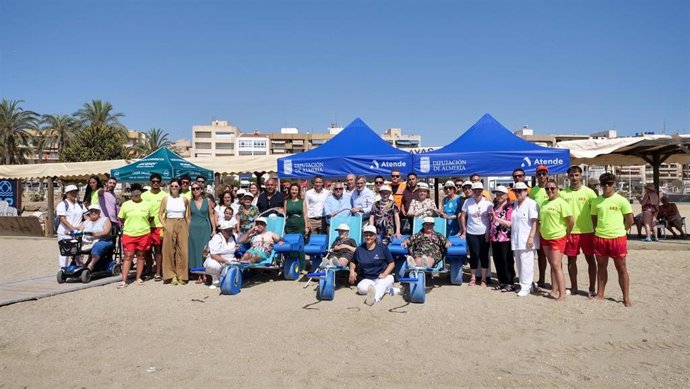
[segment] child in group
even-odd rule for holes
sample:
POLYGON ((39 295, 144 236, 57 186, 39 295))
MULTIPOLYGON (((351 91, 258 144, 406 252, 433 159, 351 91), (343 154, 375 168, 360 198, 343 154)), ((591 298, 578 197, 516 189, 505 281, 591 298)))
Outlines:
POLYGON ((348 225, 343 223, 336 228, 339 234, 338 238, 335 239, 331 247, 331 253, 323 260, 321 265, 322 267, 329 266, 347 266, 351 260, 356 249, 356 243, 354 239, 349 237, 349 231, 350 229, 348 225))

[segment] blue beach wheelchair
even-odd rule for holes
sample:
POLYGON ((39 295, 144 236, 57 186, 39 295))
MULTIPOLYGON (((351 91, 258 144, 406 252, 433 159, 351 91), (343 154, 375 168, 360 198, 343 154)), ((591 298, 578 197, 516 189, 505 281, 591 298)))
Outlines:
MULTIPOLYGON (((282 237, 283 243, 281 244, 275 243, 271 252, 267 259, 260 262, 252 263, 246 263, 234 262, 223 267, 219 278, 220 284, 220 293, 226 295, 234 295, 240 293, 242 285, 243 276, 253 269, 277 270, 282 273, 285 280, 298 280, 301 271, 300 262, 300 254, 304 248, 304 237, 300 234, 284 234, 285 222, 285 217, 281 214, 280 216, 276 215, 277 209, 270 209, 261 214, 275 213, 266 218, 267 225, 266 230, 274 233, 282 237)), ((249 249, 249 244, 241 244, 238 253, 240 256, 249 249)), ((204 267, 191 269, 192 272, 204 272, 204 267)))
POLYGON ((362 229, 362 220, 361 216, 336 216, 331 219, 331 227, 329 235, 315 235, 311 237, 309 242, 304 249, 305 253, 310 255, 312 263, 312 272, 307 275, 309 278, 305 287, 307 287, 312 279, 318 279, 319 283, 316 293, 317 300, 333 300, 335 289, 335 272, 343 270, 349 270, 348 267, 328 265, 324 267, 319 267, 323 259, 329 254, 330 248, 339 235, 335 228, 341 224, 346 224, 350 229, 349 237, 355 240, 357 246, 361 245, 362 229))
POLYGON ((70 257, 69 265, 60 269, 57 274, 57 282, 61 284, 69 280, 73 280, 77 279, 84 283, 88 283, 95 277, 116 276, 121 274, 122 269, 121 263, 116 259, 121 256, 121 252, 118 252, 121 246, 119 234, 113 237, 113 245, 111 249, 106 251, 97 262, 92 271, 86 268, 90 261, 90 250, 82 250, 82 241, 84 232, 76 230, 70 233, 71 239, 58 240, 60 255, 70 257), (83 262, 81 258, 87 258, 83 262))
MULTIPOLYGON (((449 248, 445 250, 445 256, 436 262, 435 267, 420 267, 408 268, 406 257, 409 253, 408 247, 402 247, 402 242, 410 237, 404 235, 401 239, 393 238, 389 247, 390 252, 394 257, 396 265, 395 274, 399 282, 405 285, 403 296, 409 301, 415 303, 424 303, 426 295, 426 273, 436 274, 449 273, 450 277, 450 283, 459 285, 462 284, 462 268, 466 260, 466 241, 456 236, 452 236, 448 238, 451 244, 449 248), (449 265, 447 270, 446 264, 449 265)), ((444 218, 435 217, 434 230, 442 235, 446 236, 446 232, 447 224, 444 218)), ((421 230, 423 225, 423 218, 415 218, 413 225, 413 232, 417 232, 421 230)))

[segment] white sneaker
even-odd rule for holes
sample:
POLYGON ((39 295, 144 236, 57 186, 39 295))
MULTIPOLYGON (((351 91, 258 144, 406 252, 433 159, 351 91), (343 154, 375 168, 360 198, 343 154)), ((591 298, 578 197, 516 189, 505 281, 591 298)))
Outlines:
POLYGON ((530 291, 526 290, 522 290, 516 294, 518 295, 516 296, 520 297, 524 297, 529 295, 530 293, 530 291))
POLYGON ((388 290, 388 294, 391 296, 400 295, 401 293, 401 289, 399 288, 392 287, 388 290))
POLYGON ((410 255, 408 255, 406 260, 408 268, 416 268, 417 266, 417 265, 414 258, 410 255))
POLYGON ((367 290, 367 296, 365 300, 365 304, 370 306, 374 305, 376 301, 375 297, 376 291, 374 286, 370 285, 367 290))

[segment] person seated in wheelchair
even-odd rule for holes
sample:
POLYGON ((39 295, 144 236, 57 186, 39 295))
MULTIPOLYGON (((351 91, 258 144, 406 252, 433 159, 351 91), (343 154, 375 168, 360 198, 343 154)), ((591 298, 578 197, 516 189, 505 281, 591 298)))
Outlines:
POLYGON ((83 231, 81 251, 85 253, 89 253, 89 258, 86 262, 86 267, 92 272, 97 262, 105 255, 111 253, 114 245, 113 241, 113 237, 111 233, 112 229, 112 225, 109 219, 103 215, 98 204, 91 204, 85 214, 86 218, 78 228, 83 231))
POLYGON ((682 218, 680 214, 676 204, 671 202, 668 197, 664 195, 661 199, 661 203, 659 211, 659 215, 665 218, 666 224, 666 228, 672 233, 674 238, 677 238, 679 234, 684 240, 687 237, 682 227, 682 218), (678 235, 674 230, 674 227, 678 231, 678 235))
POLYGON ((282 244, 282 238, 273 232, 266 230, 267 226, 267 220, 263 217, 256 217, 253 228, 252 227, 240 237, 240 243, 250 243, 250 249, 245 252, 240 261, 244 263, 255 263, 264 261, 269 259, 273 246, 276 242, 282 244))
POLYGON ((408 267, 433 267, 443 258, 443 254, 446 249, 451 246, 450 241, 443 235, 434 230, 435 220, 433 217, 425 217, 423 220, 423 225, 422 229, 401 243, 402 247, 407 247, 410 254, 407 258, 408 267))
POLYGON ((321 267, 332 266, 339 266, 346 267, 352 259, 357 246, 356 241, 349 236, 350 227, 346 224, 342 222, 336 229, 339 235, 334 241, 331 247, 331 251, 322 262, 321 267))
POLYGON ((219 225, 220 231, 208 242, 208 255, 203 265, 206 271, 212 278, 211 288, 218 285, 218 278, 224 265, 237 261, 235 254, 238 247, 234 234, 235 224, 227 220, 222 220, 219 225))

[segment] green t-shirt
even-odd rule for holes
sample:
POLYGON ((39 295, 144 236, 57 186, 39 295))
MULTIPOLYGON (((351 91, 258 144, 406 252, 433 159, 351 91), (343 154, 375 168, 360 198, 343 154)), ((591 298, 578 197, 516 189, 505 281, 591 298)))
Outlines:
POLYGON ((181 192, 180 195, 187 198, 189 200, 193 199, 192 198, 192 193, 191 188, 190 190, 184 193, 181 192))
POLYGON ((99 205, 99 202, 98 191, 101 189, 97 189, 91 193, 91 197, 90 202, 91 205, 99 205))
POLYGON ((162 190, 161 190, 156 194, 150 191, 147 191, 141 194, 142 200, 146 201, 151 203, 154 214, 154 220, 151 224, 151 227, 161 227, 163 226, 158 217, 158 215, 160 208, 162 199, 168 196, 168 194, 162 190))
POLYGON ((574 234, 580 234, 591 233, 594 231, 591 218, 590 206, 593 199, 597 198, 597 194, 593 190, 588 187, 583 185, 576 192, 569 187, 560 192, 560 196, 570 204, 573 218, 575 223, 572 232, 574 234))
POLYGON ((548 196, 544 188, 541 187, 537 185, 533 186, 535 187, 532 187, 529 193, 529 197, 533 199, 537 204, 540 208, 547 200, 548 202, 548 196))
POLYGON ((151 203, 143 200, 136 204, 133 200, 129 200, 122 204, 118 217, 125 220, 123 230, 123 234, 133 237, 143 236, 151 232, 150 227, 149 218, 154 216, 151 203))
POLYGON ((597 216, 597 224, 595 230, 595 236, 610 239, 625 236, 627 232, 625 228, 624 215, 632 214, 632 208, 628 200, 617 193, 607 198, 599 196, 591 201, 591 216, 597 216))
POLYGON ((559 197, 551 201, 547 200, 539 209, 540 236, 545 239, 550 240, 562 238, 566 235, 567 227, 567 223, 566 218, 572 215, 571 207, 566 201, 559 197))

